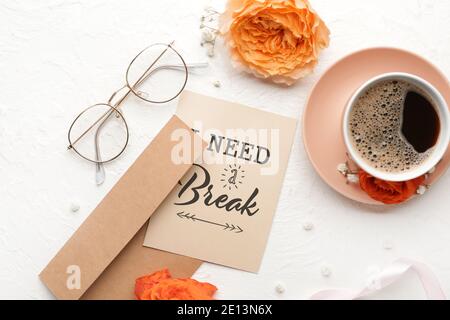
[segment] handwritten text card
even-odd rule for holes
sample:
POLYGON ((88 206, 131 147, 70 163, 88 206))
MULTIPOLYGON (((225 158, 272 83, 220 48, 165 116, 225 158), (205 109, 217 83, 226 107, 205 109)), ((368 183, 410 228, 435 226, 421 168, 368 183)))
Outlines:
MULTIPOLYGON (((256 273, 260 265, 273 219, 295 132, 296 120, 236 104, 185 91, 180 99, 177 114, 185 123, 200 135, 207 144, 205 152, 199 156, 198 161, 184 177, 150 219, 144 245, 256 273)), ((182 161, 182 152, 174 151, 174 161, 182 161)), ((182 135, 172 137, 180 140, 180 151, 183 147, 182 135)))

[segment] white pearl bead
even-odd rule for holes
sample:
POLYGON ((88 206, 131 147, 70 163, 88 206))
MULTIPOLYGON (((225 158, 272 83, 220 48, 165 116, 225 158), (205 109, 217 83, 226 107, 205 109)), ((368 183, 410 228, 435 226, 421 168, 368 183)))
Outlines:
POLYGON ((330 277, 332 273, 331 269, 329 269, 331 268, 327 266, 323 266, 321 270, 321 272, 322 276, 326 277, 330 277))
POLYGON ((71 206, 71 211, 74 212, 78 212, 80 208, 80 205, 76 204, 77 203, 72 203, 71 206))
POLYGON ((280 283, 278 283, 275 287, 275 291, 279 294, 281 294, 285 292, 285 288, 284 284, 280 283))
POLYGON ((303 228, 305 231, 309 231, 313 229, 314 227, 313 223, 311 222, 306 222, 303 224, 303 228))
POLYGON ((393 249, 394 245, 392 241, 393 240, 387 239, 383 241, 383 247, 384 249, 389 250, 393 249))

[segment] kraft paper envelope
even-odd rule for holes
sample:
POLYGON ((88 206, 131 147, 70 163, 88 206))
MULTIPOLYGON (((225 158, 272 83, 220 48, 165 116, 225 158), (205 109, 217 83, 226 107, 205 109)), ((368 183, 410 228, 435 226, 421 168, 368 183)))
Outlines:
POLYGON ((177 116, 173 116, 133 164, 41 273, 40 277, 43 282, 58 299, 133 299, 134 280, 138 277, 168 266, 175 277, 190 277, 201 264, 199 260, 142 247, 145 229, 144 225, 177 183, 192 165, 192 160, 198 150, 193 150, 197 146, 203 147, 203 142, 177 116), (185 157, 186 162, 177 164, 172 161, 172 150, 178 143, 174 138, 173 133, 180 129, 187 133, 192 143, 189 157, 185 157))
POLYGON ((208 145, 203 154, 203 161, 194 165, 150 219, 144 244, 147 246, 193 257, 206 261, 257 273, 261 262, 277 205, 297 123, 297 120, 237 104, 185 91, 179 99, 177 114, 182 120, 196 131, 208 145))
POLYGON ((145 225, 119 254, 100 276, 87 290, 81 298, 84 300, 93 300, 106 299, 110 300, 125 299, 129 300, 136 299, 134 293, 134 286, 136 278, 167 267, 174 278, 188 278, 192 276, 202 263, 202 261, 195 259, 150 248, 144 247, 142 244, 144 240, 145 233, 147 226, 145 225))

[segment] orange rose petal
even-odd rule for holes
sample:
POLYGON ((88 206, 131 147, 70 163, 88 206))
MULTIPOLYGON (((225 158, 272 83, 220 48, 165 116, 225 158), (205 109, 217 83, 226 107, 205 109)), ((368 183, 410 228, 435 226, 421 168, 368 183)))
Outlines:
POLYGON ((209 283, 204 282, 200 282, 196 280, 192 279, 181 279, 189 283, 191 286, 199 288, 199 289, 207 295, 212 297, 215 293, 217 291, 217 287, 209 283))
POLYGON ((175 279, 171 278, 169 271, 165 269, 146 276, 141 277, 136 280, 135 291, 137 299, 142 300, 209 300, 213 299, 213 296, 217 289, 214 285, 197 281, 193 279, 175 279))
POLYGON ((137 299, 141 300, 142 297, 145 291, 152 288, 153 286, 162 280, 171 278, 171 276, 167 268, 162 270, 158 271, 148 275, 137 278, 135 282, 135 294, 137 298, 137 299))
POLYGON ((185 281, 185 279, 167 279, 155 284, 152 288, 145 291, 144 296, 150 300, 169 300, 173 299, 182 300, 207 300, 212 299, 212 295, 206 290, 197 282, 185 281))

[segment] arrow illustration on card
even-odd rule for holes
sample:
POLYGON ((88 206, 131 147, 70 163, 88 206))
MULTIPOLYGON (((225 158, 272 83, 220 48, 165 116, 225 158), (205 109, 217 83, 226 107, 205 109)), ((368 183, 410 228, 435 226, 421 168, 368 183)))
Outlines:
POLYGON ((177 215, 179 218, 194 221, 198 221, 209 224, 221 227, 223 227, 223 230, 232 232, 236 233, 240 233, 244 231, 240 226, 227 223, 222 224, 217 222, 207 220, 199 218, 194 214, 187 213, 183 212, 178 212, 177 215))

